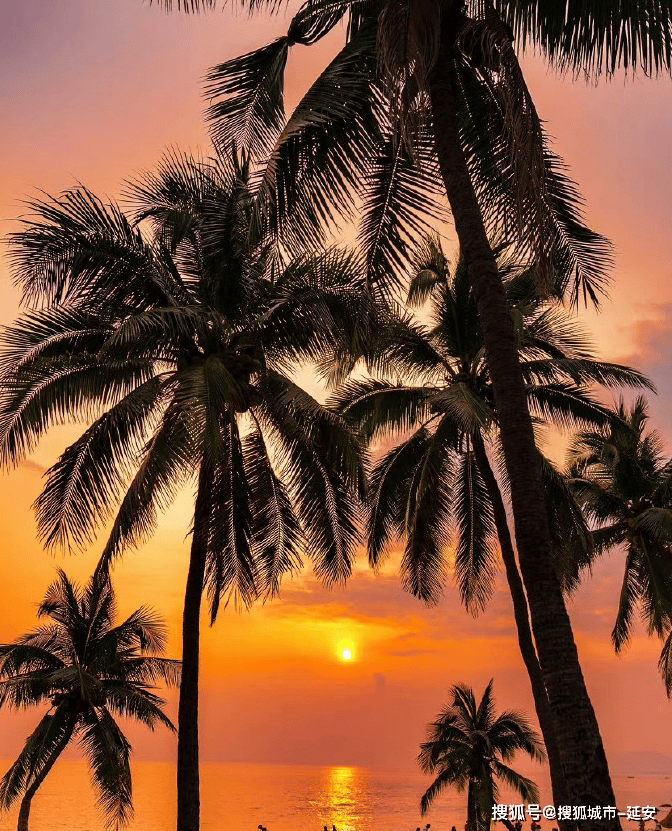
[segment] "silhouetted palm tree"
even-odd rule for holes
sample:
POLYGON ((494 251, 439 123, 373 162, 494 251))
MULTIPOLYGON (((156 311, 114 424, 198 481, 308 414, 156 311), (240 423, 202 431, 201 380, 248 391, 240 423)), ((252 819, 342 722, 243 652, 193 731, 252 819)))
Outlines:
POLYGON ((422 744, 418 760, 423 771, 437 776, 422 797, 421 808, 423 815, 438 795, 448 786, 456 787, 458 791, 467 790, 468 831, 487 831, 490 826, 493 805, 499 802, 498 779, 519 794, 524 801, 532 803, 538 802, 538 791, 535 782, 517 773, 509 764, 521 750, 537 761, 545 759, 540 739, 523 716, 515 712, 496 713, 491 680, 478 704, 471 688, 463 684, 454 685, 450 691, 452 702, 428 728, 427 741, 422 744))
MULTIPOLYGON (((288 244, 299 246, 316 237, 315 226, 353 205, 357 191, 363 198, 362 242, 366 249, 370 280, 385 280, 404 258, 405 242, 421 225, 437 181, 443 183, 477 302, 493 383, 511 492, 517 546, 542 668, 576 804, 613 804, 614 796, 599 730, 585 685, 563 596, 553 570, 540 469, 516 345, 516 335, 487 233, 501 227, 537 260, 543 285, 554 270, 560 271, 574 298, 597 295, 604 280, 609 257, 605 240, 586 229, 580 219, 580 199, 557 157, 551 153, 513 46, 536 46, 556 69, 599 76, 623 68, 648 72, 669 71, 672 61, 672 5, 666 0, 615 7, 612 2, 584 5, 522 0, 305 0, 284 36, 260 50, 214 68, 206 91, 213 99, 214 136, 224 144, 254 136, 259 159, 271 151, 262 186, 266 196, 259 220, 281 230, 288 244), (283 124, 284 67, 293 44, 310 45, 325 36, 343 19, 348 19, 346 45, 307 92, 287 124, 283 124)), ((177 0, 175 5, 190 11, 217 6, 217 0, 177 0)), ((241 0, 249 9, 280 9, 279 0, 241 0)), ((174 0, 157 0, 170 9, 174 0)))
POLYGON ((14 275, 30 308, 1 338, 0 454, 5 463, 18 463, 53 423, 89 421, 90 426, 46 474, 46 486, 36 502, 39 535, 49 545, 86 546, 103 520, 116 516, 98 568, 102 575, 125 548, 143 543, 153 531, 159 514, 181 486, 196 484, 194 521, 183 617, 183 663, 178 722, 178 829, 199 827, 198 726, 199 623, 203 588, 208 588, 213 622, 223 597, 244 603, 277 592, 282 574, 297 567, 306 551, 325 583, 344 581, 349 575, 358 534, 357 497, 364 482, 358 447, 343 422, 288 378, 292 362, 321 358, 347 326, 363 323, 349 311, 361 269, 355 257, 333 251, 284 262, 272 240, 251 243, 250 227, 256 196, 245 155, 230 154, 203 161, 175 153, 164 158, 156 173, 146 173, 128 187, 135 213, 130 217, 80 186, 56 198, 32 203, 34 215, 11 239, 14 275))
MULTIPOLYGON (((400 572, 406 589, 430 603, 437 600, 443 588, 451 536, 457 536, 454 569, 462 599, 472 612, 484 608, 493 588, 500 547, 514 606, 520 648, 531 682, 537 712, 547 748, 556 804, 565 804, 568 800, 552 717, 529 621, 528 607, 509 530, 504 500, 486 451, 486 442, 497 444, 497 411, 475 302, 462 257, 451 275, 439 242, 429 237, 417 250, 409 296, 410 303, 431 299, 431 308, 422 315, 422 326, 406 312, 379 332, 366 358, 376 377, 345 383, 332 402, 356 427, 366 442, 382 439, 391 446, 372 467, 368 501, 368 548, 371 565, 378 567, 395 538, 406 540, 400 572)), ((596 361, 584 332, 557 302, 540 301, 531 272, 502 263, 507 295, 517 322, 518 344, 530 409, 537 419, 563 427, 605 423, 610 414, 591 396, 589 384, 642 386, 649 384, 642 374, 623 366, 596 361)), ((567 590, 577 583, 579 567, 589 562, 589 533, 563 479, 547 459, 541 457, 556 565, 567 590)))
POLYGON ((131 747, 114 716, 136 719, 153 729, 158 722, 174 731, 174 727, 162 709, 164 702, 154 691, 157 680, 172 685, 179 684, 180 662, 160 657, 166 646, 166 626, 151 608, 141 607, 121 623, 116 624, 116 602, 110 582, 93 579, 83 588, 70 581, 62 570, 55 582, 49 587, 38 609, 38 617, 50 619, 50 623, 0 648, 0 703, 20 710, 49 703, 49 709, 30 736, 18 758, 0 782, 0 809, 8 809, 22 796, 17 831, 27 831, 32 799, 63 750, 73 740, 78 742, 87 759, 107 824, 119 828, 132 818, 131 747))
POLYGON ((614 411, 614 420, 600 429, 578 433, 569 449, 570 485, 590 522, 596 526, 593 534, 595 555, 619 549, 625 552, 625 567, 616 621, 611 635, 617 653, 628 643, 637 606, 650 633, 667 638, 661 657, 660 666, 668 693, 672 693, 672 587, 672 461, 663 456, 663 441, 656 431, 645 432, 649 417, 647 401, 640 396, 629 408, 622 399, 614 411))

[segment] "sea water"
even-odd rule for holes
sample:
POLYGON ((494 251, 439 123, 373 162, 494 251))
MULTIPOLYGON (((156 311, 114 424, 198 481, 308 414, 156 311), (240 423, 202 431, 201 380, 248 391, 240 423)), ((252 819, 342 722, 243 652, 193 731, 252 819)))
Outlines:
MULTIPOLYGON (((419 799, 429 780, 415 771, 401 772, 352 767, 319 767, 307 766, 203 763, 201 770, 202 831, 255 831, 260 824, 272 831, 322 831, 323 827, 335 825, 338 831, 412 831, 430 822, 432 831, 449 831, 453 825, 462 831, 466 817, 466 795, 449 788, 439 796, 425 818, 420 817, 419 799)), ((31 815, 31 831, 103 831, 104 825, 97 809, 85 762, 63 760, 58 762, 34 799, 31 815)), ((137 761, 133 766, 135 817, 128 831, 172 831, 175 827, 175 766, 169 763, 137 761)), ((625 810, 628 805, 657 805, 672 801, 672 779, 664 776, 638 776, 616 775, 613 780, 619 807, 625 810)), ((534 777, 540 786, 542 806, 551 802, 547 776, 541 768, 534 777)), ((12 831, 17 827, 15 810, 0 817, 0 831, 12 831)), ((501 802, 519 802, 509 791, 502 791, 501 802)), ((544 831, 557 823, 541 821, 544 831)), ((1 763, 3 773, 11 763, 6 760, 1 763)), ((624 827, 635 827, 635 823, 624 821, 624 827)))

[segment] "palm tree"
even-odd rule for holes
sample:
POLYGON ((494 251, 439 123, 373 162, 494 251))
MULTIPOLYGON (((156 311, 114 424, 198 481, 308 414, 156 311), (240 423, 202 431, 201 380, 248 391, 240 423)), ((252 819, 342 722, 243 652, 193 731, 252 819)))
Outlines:
MULTIPOLYGON (((544 287, 553 271, 560 271, 576 302, 581 294, 596 301, 608 267, 608 244, 581 224, 578 194, 548 146, 513 45, 539 47, 555 69, 598 76, 618 70, 669 71, 672 61, 672 5, 668 0, 630 4, 616 11, 611 1, 589 7, 527 0, 305 0, 285 36, 254 53, 226 62, 212 71, 207 91, 214 100, 210 113, 219 142, 256 137, 255 150, 260 158, 272 148, 264 175, 260 222, 281 229, 288 245, 297 246, 319 234, 314 223, 327 223, 362 196, 361 242, 365 245, 371 281, 388 278, 403 261, 407 239, 422 224, 438 180, 443 184, 478 306, 498 410, 503 450, 510 483, 517 546, 541 663, 576 804, 613 804, 614 796, 599 730, 585 685, 561 589, 553 569, 541 474, 512 320, 487 233, 501 227, 536 259, 544 287), (310 45, 326 35, 345 17, 348 21, 346 46, 315 82, 284 127, 283 76, 289 49, 295 44, 310 45)), ((218 0, 177 0, 176 5, 189 11, 216 6, 218 0)), ((250 8, 280 9, 279 0, 241 0, 250 8)), ((170 10, 173 0, 156 0, 170 10)))
POLYGON ((534 759, 541 762, 545 758, 540 739, 523 716, 515 712, 503 712, 497 717, 492 693, 493 681, 491 679, 478 705, 472 689, 461 683, 450 689, 451 703, 428 728, 427 741, 422 744, 418 759, 424 773, 438 774, 423 796, 421 802, 423 816, 436 797, 448 786, 455 786, 459 792, 467 789, 468 831, 489 831, 492 812, 492 805, 499 802, 498 779, 517 792, 524 801, 532 803, 538 802, 538 791, 534 782, 513 770, 509 764, 521 750, 534 759))
MULTIPOLYGON (((377 569, 395 538, 406 539, 400 574, 407 590, 430 603, 437 600, 443 588, 451 530, 457 539, 454 569, 462 599, 473 613, 483 609, 492 591, 499 544, 512 597, 521 653, 528 672, 550 764, 555 804, 569 804, 552 715, 529 623, 528 605, 518 569, 501 490, 486 451, 486 443, 496 439, 497 412, 475 303, 463 257, 452 275, 438 241, 429 236, 417 250, 408 299, 414 303, 432 298, 430 310, 425 312, 422 326, 405 313, 381 331, 366 359, 378 377, 346 382, 333 398, 333 405, 351 421, 366 443, 384 439, 389 448, 372 466, 367 529, 369 561, 377 569)), ((537 419, 563 427, 605 423, 610 414, 594 400, 586 384, 649 386, 649 382, 639 373, 626 367, 596 361, 584 333, 558 304, 540 300, 530 269, 517 269, 503 259, 499 266, 506 275, 505 288, 517 324, 519 349, 530 409, 537 419)), ((541 458, 557 569, 566 590, 576 585, 579 567, 589 562, 589 534, 562 478, 547 459, 541 458)))
POLYGON ((672 562, 669 555, 672 542, 672 461, 663 457, 663 443, 656 431, 646 429, 649 417, 647 401, 639 396, 630 408, 621 400, 615 410, 613 420, 599 429, 578 433, 569 449, 570 485, 593 528, 594 551, 596 555, 619 549, 625 553, 624 574, 612 639, 616 652, 620 652, 629 639, 637 606, 650 632, 667 639, 659 662, 668 693, 672 694, 671 632, 672 626, 672 562))
POLYGON ((178 830, 195 831, 199 823, 198 721, 199 624, 203 589, 208 588, 213 623, 222 599, 246 604, 277 592, 283 574, 300 566, 302 552, 308 551, 319 577, 329 584, 348 578, 358 535, 358 495, 364 483, 358 447, 343 422, 295 384, 286 374, 294 361, 321 358, 344 328, 363 324, 350 313, 360 268, 355 257, 334 251, 285 263, 270 239, 252 245, 249 230, 255 199, 245 155, 219 156, 207 162, 173 152, 164 159, 155 173, 145 173, 128 187, 135 213, 129 219, 116 204, 106 204, 83 187, 31 204, 34 214, 11 239, 15 278, 31 308, 1 336, 0 452, 5 463, 17 464, 53 423, 86 421, 91 424, 46 474, 46 486, 36 502, 38 532, 47 545, 86 546, 103 520, 115 516, 98 568, 101 577, 124 548, 141 544, 154 530, 158 515, 181 485, 196 484, 194 520, 183 616, 183 664, 178 717, 178 830))
POLYGON ((118 625, 115 598, 110 582, 92 578, 85 588, 71 582, 61 569, 55 582, 49 587, 38 609, 38 617, 52 621, 0 648, 0 703, 21 710, 48 702, 49 708, 29 738, 16 761, 0 782, 0 809, 7 810, 22 796, 17 831, 27 831, 33 797, 65 748, 76 739, 87 759, 107 825, 119 828, 132 818, 131 747, 114 717, 133 718, 153 729, 157 723, 176 729, 162 710, 164 702, 154 691, 157 680, 177 686, 180 675, 180 662, 160 657, 166 646, 166 626, 149 607, 141 607, 118 625))

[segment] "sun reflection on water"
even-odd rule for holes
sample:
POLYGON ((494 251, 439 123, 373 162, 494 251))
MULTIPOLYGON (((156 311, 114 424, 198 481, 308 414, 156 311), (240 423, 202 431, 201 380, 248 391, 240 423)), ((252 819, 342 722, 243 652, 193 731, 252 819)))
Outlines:
POLYGON ((328 784, 326 789, 324 805, 325 822, 329 823, 327 827, 331 830, 331 826, 335 825, 338 831, 357 831, 358 822, 360 818, 357 810, 358 794, 360 789, 358 769, 351 767, 333 767, 328 769, 328 784))

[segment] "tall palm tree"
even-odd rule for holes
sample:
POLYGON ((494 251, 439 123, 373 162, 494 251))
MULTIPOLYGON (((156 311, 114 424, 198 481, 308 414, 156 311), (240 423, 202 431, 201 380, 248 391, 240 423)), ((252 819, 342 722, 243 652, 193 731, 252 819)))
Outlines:
MULTIPOLYGON (((454 570, 463 601, 474 613, 484 607, 492 591, 499 544, 512 597, 520 647, 530 680, 549 760, 556 805, 569 803, 550 707, 529 622, 529 612, 511 538, 503 495, 489 460, 486 443, 497 440, 497 411, 475 302, 463 257, 452 274, 438 241, 430 237, 420 245, 414 259, 415 272, 408 297, 413 303, 432 298, 421 325, 406 313, 380 331, 366 360, 377 375, 369 379, 348 381, 335 395, 332 403, 353 423, 366 443, 383 438, 390 447, 372 466, 367 529, 369 561, 378 568, 395 537, 406 540, 400 572, 406 589, 429 603, 438 599, 444 583, 451 529, 457 538, 454 570)), ((561 426, 603 424, 610 415, 591 395, 587 383, 640 386, 650 383, 641 374, 626 367, 596 361, 584 333, 558 304, 540 300, 530 269, 517 269, 502 260, 506 291, 518 329, 518 344, 530 409, 539 420, 561 426)), ((548 460, 541 458, 557 570, 566 589, 572 588, 589 557, 589 534, 562 478, 548 460)))
MULTIPOLYGON (((536 258, 544 286, 554 270, 561 272, 576 302, 580 294, 596 300, 609 262, 607 243, 582 225, 579 212, 580 198, 547 143, 513 45, 539 47, 554 69, 598 76, 618 70, 669 71, 672 64, 672 3, 668 0, 614 6, 614 2, 566 5, 536 0, 304 0, 286 35, 262 49, 214 68, 207 91, 215 100, 210 113, 218 141, 254 135, 260 158, 272 148, 262 185, 267 197, 260 221, 281 229, 290 246, 315 237, 315 221, 328 224, 334 213, 351 206, 356 192, 363 196, 362 242, 366 248, 370 279, 382 280, 399 266, 409 234, 421 224, 438 179, 444 187, 478 306, 500 420, 502 444, 510 483, 516 539, 542 670, 559 727, 559 736, 576 804, 613 804, 614 796, 599 730, 585 685, 561 589, 553 569, 541 474, 512 322, 487 231, 502 225, 536 258), (346 46, 315 82, 284 127, 283 75, 289 49, 295 44, 311 45, 346 17, 348 21, 346 46)), ((218 0, 179 0, 174 4, 189 11, 216 6, 218 0)), ((280 9, 279 0, 241 0, 250 8, 280 9)), ((173 0, 158 0, 167 9, 173 0)))
POLYGON ((195 507, 183 619, 183 662, 178 721, 178 830, 195 831, 199 823, 198 725, 199 624, 203 589, 208 588, 213 622, 223 599, 245 604, 277 592, 283 574, 297 568, 305 551, 326 584, 347 579, 358 536, 358 496, 364 483, 358 447, 342 420, 297 386, 286 374, 294 361, 321 357, 345 327, 362 325, 350 312, 360 268, 355 257, 333 251, 284 263, 271 239, 251 244, 249 230, 255 199, 245 155, 227 155, 204 161, 173 153, 128 187, 135 213, 129 219, 116 204, 106 204, 83 187, 32 204, 34 215, 11 239, 15 278, 30 309, 1 335, 0 455, 7 464, 17 464, 51 425, 69 420, 91 424, 50 469, 36 507, 39 534, 47 545, 86 546, 103 520, 115 516, 98 568, 102 576, 123 549, 143 543, 154 529, 158 515, 181 485, 196 484, 195 507))
POLYGON ((672 645, 672 564, 670 556, 672 541, 672 461, 664 457, 662 440, 655 430, 646 430, 649 417, 647 401, 639 396, 629 408, 621 399, 614 412, 614 419, 600 429, 581 432, 574 439, 569 451, 570 469, 570 485, 593 527, 594 550, 597 555, 619 549, 625 553, 624 574, 612 640, 617 653, 628 643, 635 615, 638 606, 650 633, 667 638, 661 657, 660 666, 668 693, 672 695, 672 664, 670 660, 672 645))
POLYGON ((64 749, 74 740, 78 742, 87 759, 107 825, 118 829, 132 818, 131 747, 114 717, 133 718, 153 729, 157 723, 175 729, 162 708, 164 702, 154 691, 157 680, 177 686, 180 675, 180 662, 160 657, 166 646, 166 626, 149 607, 142 607, 118 624, 115 597, 110 581, 91 579, 85 588, 76 585, 60 569, 56 581, 49 587, 38 609, 38 617, 51 619, 49 624, 0 647, 0 703, 21 710, 47 703, 49 707, 16 760, 0 782, 0 809, 7 810, 21 797, 17 831, 28 831, 32 799, 64 749))
POLYGON ((421 810, 424 815, 436 797, 448 786, 455 786, 459 792, 467 789, 467 831, 489 831, 493 805, 499 802, 498 779, 517 792, 524 801, 532 803, 538 802, 538 791, 534 782, 515 771, 509 764, 520 750, 539 762, 545 758, 540 739, 521 714, 507 711, 497 715, 492 694, 493 681, 491 679, 478 705, 472 689, 461 683, 450 689, 451 703, 428 728, 427 741, 422 744, 418 759, 424 773, 438 774, 422 797, 421 810))

